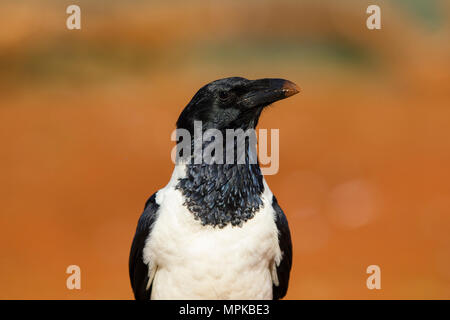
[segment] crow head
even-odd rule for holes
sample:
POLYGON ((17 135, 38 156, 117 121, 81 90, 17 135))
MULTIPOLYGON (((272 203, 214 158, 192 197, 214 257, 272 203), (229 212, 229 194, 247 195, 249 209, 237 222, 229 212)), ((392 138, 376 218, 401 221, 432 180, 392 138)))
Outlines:
POLYGON ((293 83, 287 80, 281 79, 267 79, 250 80, 239 77, 232 77, 214 81, 206 85, 199 90, 182 112, 177 122, 177 129, 185 129, 192 133, 194 129, 194 121, 202 121, 202 130, 215 129, 221 130, 230 129, 254 129, 256 126, 263 108, 277 101, 293 95, 299 92, 298 87, 293 83))

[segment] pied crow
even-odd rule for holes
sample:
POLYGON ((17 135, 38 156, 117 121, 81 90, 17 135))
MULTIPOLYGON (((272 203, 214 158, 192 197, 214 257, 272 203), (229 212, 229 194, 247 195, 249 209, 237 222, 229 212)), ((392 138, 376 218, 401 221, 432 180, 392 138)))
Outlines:
MULTIPOLYGON (((292 260, 292 248, 290 232, 286 217, 264 179, 258 162, 250 163, 246 154, 244 164, 223 162, 210 164, 185 161, 177 162, 169 183, 150 197, 138 222, 129 257, 129 274, 135 298, 139 300, 156 299, 281 299, 287 291, 292 260)), ((177 122, 177 129, 183 129, 195 136, 194 121, 201 121, 203 130, 214 129, 224 132, 228 129, 255 129, 262 111, 266 106, 300 92, 295 83, 282 79, 267 79, 249 80, 238 76, 214 81, 201 88, 182 111, 177 122)))

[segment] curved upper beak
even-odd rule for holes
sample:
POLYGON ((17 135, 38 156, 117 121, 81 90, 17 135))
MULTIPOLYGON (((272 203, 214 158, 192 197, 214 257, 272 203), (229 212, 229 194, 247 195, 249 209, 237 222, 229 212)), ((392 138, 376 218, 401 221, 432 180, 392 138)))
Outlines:
POLYGON ((245 87, 245 92, 242 96, 239 102, 241 104, 248 108, 259 107, 263 107, 296 94, 300 92, 300 90, 296 84, 288 80, 272 78, 263 78, 265 79, 251 80, 245 87))

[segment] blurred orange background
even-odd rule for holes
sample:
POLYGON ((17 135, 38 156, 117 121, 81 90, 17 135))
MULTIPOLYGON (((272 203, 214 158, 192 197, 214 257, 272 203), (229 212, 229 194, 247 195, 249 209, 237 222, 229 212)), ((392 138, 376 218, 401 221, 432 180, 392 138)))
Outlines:
POLYGON ((208 1, 43 1, 35 2, 6 0, 0 3, 0 252, 0 299, 132 299, 128 275, 128 254, 137 221, 147 197, 167 183, 172 171, 170 136, 179 113, 201 86, 221 77, 240 76, 248 78, 281 77, 296 82, 303 90, 301 94, 278 103, 263 113, 259 128, 280 128, 280 172, 265 178, 288 217, 293 238, 294 260, 287 299, 450 299, 450 71, 450 6, 448 1, 296 1, 292 0, 208 1), (72 264, 81 266, 82 290, 66 289, 66 267, 72 264), (380 5, 382 30, 366 29, 366 9, 370 3, 380 5), (81 7, 81 30, 66 29, 66 8, 73 3, 81 7), (381 268, 381 290, 368 290, 366 268, 373 263, 381 268))

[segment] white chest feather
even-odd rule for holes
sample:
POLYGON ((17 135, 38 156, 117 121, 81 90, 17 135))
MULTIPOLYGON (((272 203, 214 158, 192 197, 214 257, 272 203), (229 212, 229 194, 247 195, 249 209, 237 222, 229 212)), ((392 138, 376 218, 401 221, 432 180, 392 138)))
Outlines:
POLYGON ((278 240, 278 234, 274 219, 274 211, 272 207, 272 194, 266 184, 263 199, 264 206, 255 215, 252 219, 246 222, 240 227, 227 226, 223 228, 202 225, 183 205, 183 198, 180 190, 175 190, 173 181, 177 178, 175 172, 172 181, 157 193, 156 202, 160 205, 157 219, 144 249, 144 261, 149 264, 150 269, 149 273, 151 279, 154 273, 151 299, 272 299, 272 282, 277 283, 275 265, 279 263, 281 256, 278 240))

